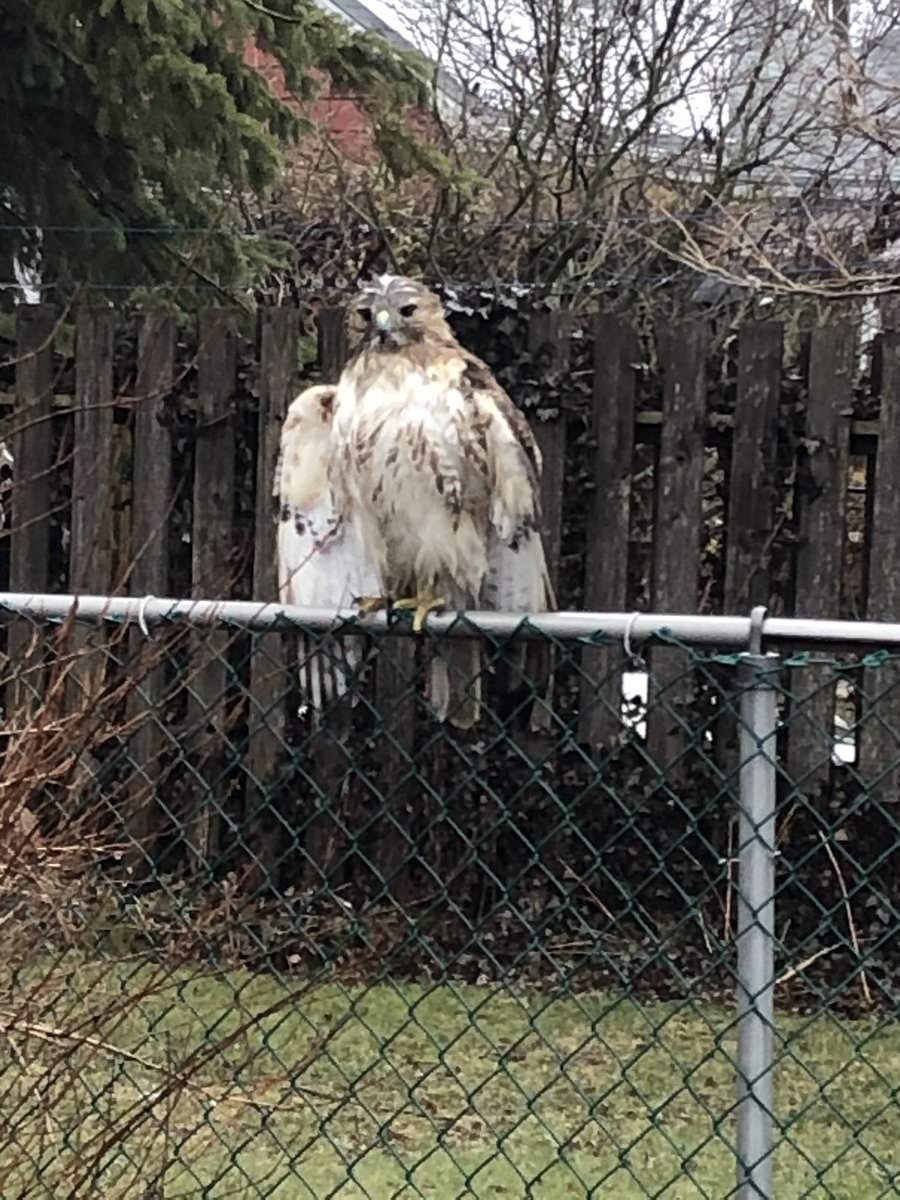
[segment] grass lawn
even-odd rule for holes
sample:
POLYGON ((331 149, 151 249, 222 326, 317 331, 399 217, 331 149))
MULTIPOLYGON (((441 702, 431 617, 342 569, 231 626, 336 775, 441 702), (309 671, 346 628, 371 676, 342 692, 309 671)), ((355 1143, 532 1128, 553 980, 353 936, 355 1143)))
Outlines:
MULTIPOLYGON (((636 1003, 596 994, 556 1000, 531 993, 518 997, 481 987, 305 985, 237 972, 198 979, 196 971, 90 963, 71 957, 58 963, 0 972, 0 1121, 0 1195, 6 1200, 22 1197, 172 1200, 183 1197, 285 1200, 532 1197, 536 1200, 727 1197, 733 1190, 733 1027, 725 1010, 636 1003)), ((900 1026, 786 1018, 780 1021, 777 1115, 785 1133, 776 1162, 777 1200, 817 1197, 863 1200, 900 1195, 900 1026)))

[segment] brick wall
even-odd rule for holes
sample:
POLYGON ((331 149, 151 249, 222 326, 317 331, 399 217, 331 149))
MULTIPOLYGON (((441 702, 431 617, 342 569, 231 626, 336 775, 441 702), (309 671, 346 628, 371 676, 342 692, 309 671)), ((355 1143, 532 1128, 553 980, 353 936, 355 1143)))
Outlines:
MULTIPOLYGON (((372 150, 370 125, 367 117, 353 97, 331 92, 326 83, 315 101, 307 103, 300 102, 286 87, 284 73, 275 56, 254 45, 245 50, 245 61, 259 71, 268 81, 272 89, 280 99, 302 111, 331 135, 332 140, 349 158, 360 159, 372 150)), ((412 114, 411 121, 417 125, 424 124, 424 115, 412 114)))

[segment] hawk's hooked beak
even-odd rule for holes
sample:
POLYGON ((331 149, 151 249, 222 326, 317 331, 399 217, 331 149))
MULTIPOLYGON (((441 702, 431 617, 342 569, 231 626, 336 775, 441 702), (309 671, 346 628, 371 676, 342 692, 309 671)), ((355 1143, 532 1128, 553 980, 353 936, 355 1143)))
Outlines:
POLYGON ((381 309, 375 312, 374 323, 381 341, 384 342, 390 333, 392 325, 392 320, 391 313, 386 309, 381 309))

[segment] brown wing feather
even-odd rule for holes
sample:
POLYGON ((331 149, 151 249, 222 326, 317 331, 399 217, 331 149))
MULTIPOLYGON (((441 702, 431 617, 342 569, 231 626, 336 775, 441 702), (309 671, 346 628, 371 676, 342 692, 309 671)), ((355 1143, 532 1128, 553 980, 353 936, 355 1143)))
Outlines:
POLYGON ((510 426, 531 468, 535 487, 537 487, 542 469, 541 453, 527 418, 499 384, 488 366, 475 356, 463 350, 464 365, 460 382, 463 393, 474 397, 480 393, 490 397, 504 421, 510 426))
MULTIPOLYGON (((504 391, 484 363, 467 353, 461 385, 488 424, 501 422, 510 433, 517 453, 509 454, 510 446, 501 439, 492 439, 496 454, 494 486, 498 495, 503 494, 515 525, 510 536, 503 537, 499 527, 489 546, 489 568, 482 599, 483 607, 505 611, 540 612, 557 604, 547 570, 540 529, 540 477, 543 465, 540 450, 527 418, 504 391)), ((514 696, 518 705, 526 694, 534 699, 529 708, 528 724, 533 732, 545 732, 549 729, 553 681, 553 655, 548 645, 521 644, 508 650, 494 668, 500 693, 514 696)))

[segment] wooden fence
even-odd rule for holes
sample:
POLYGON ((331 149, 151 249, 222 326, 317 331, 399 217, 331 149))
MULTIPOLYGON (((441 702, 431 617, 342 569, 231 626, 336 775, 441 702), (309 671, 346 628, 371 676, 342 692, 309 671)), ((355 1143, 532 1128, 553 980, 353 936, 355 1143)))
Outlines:
MULTIPOLYGON (((782 324, 771 320, 747 322, 725 353, 714 347, 708 321, 694 315, 661 331, 651 355, 621 316, 602 313, 592 320, 593 373, 588 405, 534 424, 544 456, 544 536, 561 606, 607 611, 747 612, 754 603, 805 616, 900 617, 900 419, 900 330, 886 327, 877 339, 872 372, 860 377, 856 325, 845 316, 812 326, 789 357, 782 324), (571 486, 572 461, 579 458, 583 486, 571 486)), ((263 309, 254 331, 234 311, 206 310, 198 317, 194 355, 182 353, 173 316, 154 310, 137 319, 137 351, 123 368, 115 349, 121 318, 109 309, 83 309, 77 316, 74 388, 58 390, 55 309, 42 305, 20 309, 14 386, 0 395, 14 475, 7 554, 0 559, 0 585, 11 590, 170 595, 189 586, 191 596, 275 598, 272 483, 281 419, 298 386, 299 314, 288 308, 263 309), (239 377, 249 352, 255 360, 252 387, 239 377)), ((835 692, 816 685, 815 667, 792 678, 796 693, 810 692, 791 727, 790 757, 798 778, 808 787, 828 776, 835 692)), ((283 717, 277 711, 283 668, 268 654, 252 660, 251 776, 263 780, 277 770, 283 717)), ((691 701, 679 651, 654 651, 653 687, 666 695, 667 711, 650 709, 649 751, 662 768, 679 758, 687 736, 671 714, 691 701)), ((857 741, 858 757, 880 779, 897 757, 900 705, 891 691, 857 741)), ((533 314, 528 343, 564 382, 572 357, 572 321, 565 313, 533 314)), ((227 690, 225 657, 207 644, 191 702, 214 727, 227 690)), ((318 379, 335 379, 346 353, 341 313, 327 309, 318 315, 318 379)), ((607 746, 619 735, 614 682, 604 692, 614 704, 594 707, 582 718, 578 736, 589 746, 607 746)), ((622 668, 619 648, 585 649, 584 666, 607 675, 622 668)), ((883 668, 859 694, 885 691, 892 668, 883 668)), ((22 653, 27 631, 17 627, 8 634, 11 659, 22 653)), ((138 756, 148 762, 160 748, 148 731, 138 756)), ((150 674, 144 689, 148 704, 163 685, 150 674)))

